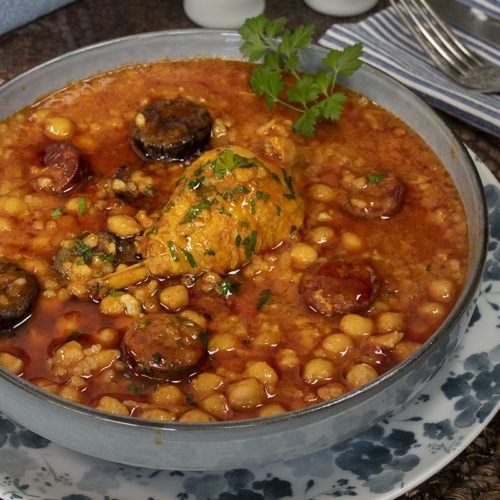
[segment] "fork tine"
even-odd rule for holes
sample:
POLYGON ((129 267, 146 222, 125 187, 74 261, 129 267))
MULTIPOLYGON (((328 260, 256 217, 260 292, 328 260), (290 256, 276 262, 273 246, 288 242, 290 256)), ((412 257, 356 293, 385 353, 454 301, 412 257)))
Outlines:
POLYGON ((421 0, 415 4, 417 8, 427 21, 433 30, 433 31, 451 52, 465 64, 469 67, 472 63, 474 67, 483 62, 458 39, 448 27, 446 22, 442 18, 427 2, 426 0, 421 0))
MULTIPOLYGON (((426 27, 405 0, 395 1, 397 0, 390 0, 391 5, 393 6, 403 20, 410 31, 424 48, 427 50, 428 54, 438 66, 444 71, 448 73, 456 73, 457 72, 454 66, 454 61, 444 49, 436 41, 426 27)), ((457 73, 462 74, 463 70, 457 73)))

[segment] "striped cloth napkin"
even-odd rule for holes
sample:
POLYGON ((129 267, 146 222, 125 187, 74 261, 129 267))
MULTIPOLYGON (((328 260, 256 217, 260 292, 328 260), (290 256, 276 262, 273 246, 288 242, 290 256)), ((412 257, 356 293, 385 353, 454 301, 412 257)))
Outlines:
MULTIPOLYGON (((364 61, 389 74, 412 89, 430 104, 480 129, 500 137, 500 94, 483 94, 465 87, 452 80, 432 65, 432 60, 422 49, 393 8, 389 7, 358 23, 342 24, 335 24, 320 38, 319 43, 329 48, 341 49, 346 46, 361 41, 364 45, 364 61)), ((471 35, 454 29, 455 33, 478 54, 493 64, 500 66, 500 47, 482 41, 471 35)), ((500 0, 460 0, 468 5, 479 8, 489 15, 500 19, 500 0)))

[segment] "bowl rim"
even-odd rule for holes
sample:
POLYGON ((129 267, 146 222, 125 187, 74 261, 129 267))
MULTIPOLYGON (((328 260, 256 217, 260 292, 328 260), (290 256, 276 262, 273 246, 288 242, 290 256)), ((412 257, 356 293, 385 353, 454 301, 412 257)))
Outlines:
MULTIPOLYGON (((406 85, 368 63, 364 62, 361 70, 371 72, 390 85, 398 87, 418 101, 454 139, 454 148, 459 149, 468 164, 473 180, 474 190, 478 195, 479 212, 477 213, 480 231, 477 249, 478 259, 471 264, 468 271, 469 277, 455 305, 442 324, 418 350, 398 364, 372 381, 356 389, 347 392, 339 397, 299 409, 276 415, 237 420, 210 422, 164 422, 114 414, 64 399, 40 388, 0 366, 0 378, 42 401, 82 416, 106 422, 141 428, 180 432, 184 430, 191 432, 213 430, 250 429, 255 427, 272 426, 292 420, 314 416, 324 416, 333 411, 341 412, 352 403, 369 399, 379 393, 372 390, 379 387, 379 391, 392 384, 393 379, 411 370, 414 363, 437 345, 441 343, 449 330, 457 324, 476 295, 482 276, 485 263, 488 238, 487 211, 486 199, 478 171, 466 147, 456 134, 436 112, 432 107, 406 85)), ((51 66, 71 59, 78 55, 125 43, 174 36, 209 35, 228 40, 242 40, 237 30, 227 30, 194 28, 192 29, 175 29, 142 33, 115 38, 80 47, 43 62, 17 75, 0 85, 0 98, 3 91, 21 82, 31 74, 42 71, 51 66)), ((50 92, 57 91, 80 80, 132 65, 149 64, 151 61, 129 61, 75 80, 70 80, 61 87, 56 88, 50 92)), ((326 54, 329 50, 314 43, 302 51, 310 51, 326 54)), ((245 60, 224 57, 201 53, 188 58, 220 58, 224 60, 245 60)), ((169 60, 167 56, 153 61, 169 60)), ((42 99, 45 95, 41 95, 33 102, 42 99)))

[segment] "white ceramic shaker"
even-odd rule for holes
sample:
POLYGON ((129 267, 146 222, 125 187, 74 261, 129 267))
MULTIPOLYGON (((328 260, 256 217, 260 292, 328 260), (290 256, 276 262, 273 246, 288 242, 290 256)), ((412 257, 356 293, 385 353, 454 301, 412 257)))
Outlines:
POLYGON ((185 13, 194 23, 207 28, 232 29, 240 27, 247 18, 258 16, 264 12, 265 4, 265 0, 184 0, 183 4, 185 13))
POLYGON ((365 12, 374 7, 378 0, 304 0, 305 3, 314 10, 327 15, 336 16, 354 16, 365 12))

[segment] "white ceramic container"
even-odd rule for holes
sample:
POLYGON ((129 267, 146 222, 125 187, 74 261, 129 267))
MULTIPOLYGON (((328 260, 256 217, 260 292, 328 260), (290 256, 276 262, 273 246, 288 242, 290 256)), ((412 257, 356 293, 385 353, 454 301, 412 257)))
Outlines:
MULTIPOLYGON (((464 334, 473 309, 484 261, 486 236, 486 214, 484 197, 477 171, 462 144, 430 107, 405 87, 379 71, 365 65, 347 81, 339 81, 355 91, 363 93, 401 118, 420 134, 441 159, 452 176, 464 203, 469 226, 470 254, 467 283, 453 310, 440 328, 422 348, 402 363, 370 383, 340 397, 314 406, 276 416, 232 422, 202 423, 156 422, 110 414, 67 401, 44 391, 0 367, 0 409, 22 425, 61 445, 98 457, 128 464, 165 469, 204 470, 233 468, 267 463, 299 456, 339 442, 369 427, 389 414, 402 408, 422 389, 451 353, 464 334)), ((240 59, 239 47, 242 41, 237 33, 200 30, 184 30, 136 35, 95 45, 64 55, 24 73, 0 87, 0 120, 51 91, 73 81, 127 64, 150 61, 168 57, 172 59, 206 56, 240 59)), ((317 70, 326 51, 318 46, 304 51, 304 70, 317 70)))

